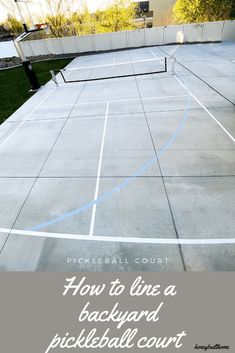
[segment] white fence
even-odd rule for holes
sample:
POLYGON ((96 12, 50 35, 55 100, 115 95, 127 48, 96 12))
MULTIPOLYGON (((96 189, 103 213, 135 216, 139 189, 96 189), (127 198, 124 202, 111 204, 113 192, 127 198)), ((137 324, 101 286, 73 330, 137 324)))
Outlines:
POLYGON ((11 57, 18 56, 18 54, 16 50, 13 42, 11 41, 8 41, 4 42, 0 42, 0 58, 6 58, 11 57))
POLYGON ((126 48, 132 48, 156 45, 160 45, 180 43, 209 42, 212 42, 228 40, 235 40, 235 21, 221 21, 217 22, 214 22, 198 24, 192 24, 169 26, 131 31, 127 31, 79 37, 75 36, 59 38, 52 38, 41 40, 31 40, 20 42, 21 47, 24 52, 26 57, 52 54, 56 55, 61 54, 72 54, 111 50, 126 48))

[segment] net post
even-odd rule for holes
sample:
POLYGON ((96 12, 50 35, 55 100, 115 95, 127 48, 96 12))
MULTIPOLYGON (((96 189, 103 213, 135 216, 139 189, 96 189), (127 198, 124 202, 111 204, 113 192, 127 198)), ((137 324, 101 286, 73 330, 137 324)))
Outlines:
POLYGON ((167 57, 165 57, 165 72, 167 72, 167 57))
POLYGON ((55 74, 55 71, 54 70, 50 70, 51 76, 52 76, 52 80, 58 88, 59 85, 55 74))

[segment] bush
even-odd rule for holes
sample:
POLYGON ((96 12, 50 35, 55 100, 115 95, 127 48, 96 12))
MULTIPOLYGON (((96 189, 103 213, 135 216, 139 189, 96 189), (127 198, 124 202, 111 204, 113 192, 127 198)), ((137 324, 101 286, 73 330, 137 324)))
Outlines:
POLYGON ((173 12, 174 20, 178 23, 191 23, 206 22, 224 20, 230 19, 232 15, 232 9, 234 9, 234 0, 177 0, 173 8, 173 12))

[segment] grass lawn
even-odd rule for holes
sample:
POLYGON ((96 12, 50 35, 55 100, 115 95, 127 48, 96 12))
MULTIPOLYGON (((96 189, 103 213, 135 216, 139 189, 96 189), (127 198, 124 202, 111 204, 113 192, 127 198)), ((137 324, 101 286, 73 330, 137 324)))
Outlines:
MULTIPOLYGON (((31 88, 23 68, 19 67, 5 70, 0 70, 0 124, 2 123, 15 111, 27 100, 35 93, 29 92, 30 87, 31 88)), ((50 70, 63 68, 73 59, 59 59, 57 60, 50 60, 41 62, 33 63, 33 68, 37 75, 39 81, 42 86, 51 79, 50 70)))

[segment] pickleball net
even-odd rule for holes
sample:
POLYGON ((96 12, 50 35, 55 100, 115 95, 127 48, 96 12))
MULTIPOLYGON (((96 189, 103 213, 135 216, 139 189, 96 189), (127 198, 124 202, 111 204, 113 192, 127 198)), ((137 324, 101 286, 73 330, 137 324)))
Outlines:
POLYGON ((58 84, 58 81, 55 74, 60 74, 62 78, 64 83, 86 82, 128 77, 139 76, 151 75, 163 73, 167 72, 167 57, 162 58, 154 58, 145 60, 127 61, 118 63, 110 64, 98 65, 86 66, 86 65, 73 68, 68 68, 60 70, 51 71, 54 82, 58 84))

